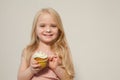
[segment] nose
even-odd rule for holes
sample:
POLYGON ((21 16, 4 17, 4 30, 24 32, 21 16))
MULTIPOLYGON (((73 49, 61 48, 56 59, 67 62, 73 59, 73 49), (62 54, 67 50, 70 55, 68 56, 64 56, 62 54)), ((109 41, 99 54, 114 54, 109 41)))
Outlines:
POLYGON ((46 30, 47 33, 50 33, 51 31, 50 27, 47 27, 46 30))

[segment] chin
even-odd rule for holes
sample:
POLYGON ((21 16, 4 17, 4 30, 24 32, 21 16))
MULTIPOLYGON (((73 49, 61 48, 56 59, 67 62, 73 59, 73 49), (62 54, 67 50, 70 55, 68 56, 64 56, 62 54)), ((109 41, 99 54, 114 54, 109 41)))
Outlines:
POLYGON ((50 41, 45 41, 46 44, 52 44, 56 41, 54 40, 50 41))

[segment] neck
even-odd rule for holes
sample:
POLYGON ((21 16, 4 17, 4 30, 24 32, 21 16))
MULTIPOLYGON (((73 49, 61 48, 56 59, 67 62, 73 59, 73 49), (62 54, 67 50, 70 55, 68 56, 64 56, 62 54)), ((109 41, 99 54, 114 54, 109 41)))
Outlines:
POLYGON ((38 50, 41 51, 48 53, 49 53, 53 50, 51 50, 51 45, 50 44, 46 44, 41 42, 39 44, 38 50))

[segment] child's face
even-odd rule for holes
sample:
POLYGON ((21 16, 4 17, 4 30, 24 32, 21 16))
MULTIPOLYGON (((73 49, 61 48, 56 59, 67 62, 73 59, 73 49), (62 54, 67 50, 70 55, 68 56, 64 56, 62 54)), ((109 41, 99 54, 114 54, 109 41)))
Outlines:
POLYGON ((57 32, 59 32, 58 29, 57 25, 54 19, 51 15, 46 13, 47 14, 43 14, 39 16, 37 24, 36 33, 41 42, 48 43, 50 43, 54 41, 55 39, 56 41, 56 37, 57 38, 59 33, 57 32))

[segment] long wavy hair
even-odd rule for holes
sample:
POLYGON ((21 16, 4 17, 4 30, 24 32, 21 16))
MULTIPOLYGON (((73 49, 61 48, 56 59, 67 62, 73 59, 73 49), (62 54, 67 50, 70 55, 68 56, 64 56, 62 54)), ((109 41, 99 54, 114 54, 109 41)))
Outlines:
POLYGON ((72 58, 69 47, 67 43, 66 37, 65 34, 62 23, 61 19, 58 13, 52 8, 43 8, 42 10, 38 11, 34 19, 32 29, 31 39, 30 43, 26 48, 26 55, 25 57, 29 67, 30 63, 30 59, 34 51, 38 48, 39 40, 36 34, 36 26, 38 19, 39 16, 45 13, 47 13, 51 15, 54 19, 56 21, 59 32, 59 35, 57 39, 51 46, 51 47, 54 51, 56 54, 57 55, 61 58, 62 62, 62 65, 61 66, 66 70, 69 75, 69 77, 73 79, 74 75, 74 68, 72 60, 72 58))

